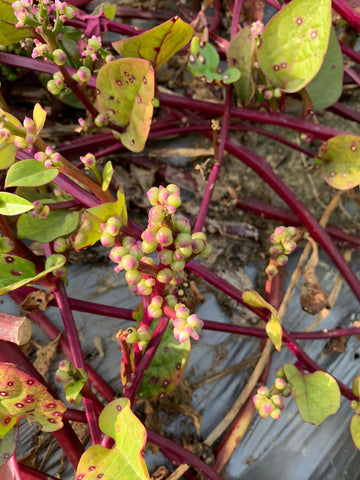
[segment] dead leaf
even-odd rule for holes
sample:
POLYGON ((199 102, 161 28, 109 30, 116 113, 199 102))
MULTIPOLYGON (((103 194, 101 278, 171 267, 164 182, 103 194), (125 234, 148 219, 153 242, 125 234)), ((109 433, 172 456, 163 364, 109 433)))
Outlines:
POLYGON ((39 345, 35 342, 33 342, 38 349, 36 353, 36 359, 34 363, 34 366, 40 374, 44 377, 48 371, 57 352, 57 348, 62 334, 61 332, 54 340, 43 346, 39 345))
POLYGON ((43 311, 47 309, 49 302, 53 300, 54 294, 46 290, 37 290, 30 293, 26 296, 24 300, 19 306, 26 312, 32 312, 38 310, 43 311))

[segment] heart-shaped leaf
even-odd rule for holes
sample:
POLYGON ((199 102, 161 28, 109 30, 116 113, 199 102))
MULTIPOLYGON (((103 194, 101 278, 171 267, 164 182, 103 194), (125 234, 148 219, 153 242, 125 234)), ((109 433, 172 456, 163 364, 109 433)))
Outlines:
POLYGON ((353 441, 356 447, 360 450, 360 416, 355 414, 351 419, 350 430, 353 441))
POLYGON ((101 224, 106 222, 109 217, 116 216, 120 219, 122 227, 127 224, 127 214, 124 194, 122 189, 119 189, 117 194, 118 200, 115 202, 111 202, 84 210, 81 226, 75 238, 74 247, 76 251, 80 251, 92 245, 98 241, 102 235, 101 224))
POLYGON ((254 35, 252 33, 249 24, 239 31, 236 35, 230 42, 227 51, 227 60, 229 66, 237 68, 240 72, 240 79, 234 83, 234 87, 242 105, 247 105, 251 100, 255 92, 255 85, 252 73, 255 49, 256 44, 254 35))
POLYGON ((28 211, 34 208, 33 204, 19 196, 6 192, 0 192, 0 214, 9 216, 18 215, 28 211))
POLYGON ((360 137, 351 135, 339 135, 331 138, 320 147, 318 154, 320 161, 321 173, 325 181, 331 186, 340 190, 347 190, 355 187, 360 184, 360 137))
POLYGON ((99 419, 99 426, 103 432, 115 440, 115 448, 108 449, 99 445, 94 445, 88 448, 82 456, 80 460, 77 468, 75 480, 95 480, 99 479, 106 480, 150 480, 143 456, 143 451, 146 441, 146 431, 144 427, 132 411, 129 400, 125 398, 120 398, 113 401, 106 406, 101 413, 99 419))
POLYGON ((306 422, 317 425, 321 424, 327 417, 335 413, 340 408, 340 390, 337 383, 332 376, 325 372, 321 371, 317 371, 309 374, 300 371, 293 365, 287 363, 284 367, 287 380, 291 385, 293 393, 301 418, 306 422))
POLYGON ((62 267, 66 263, 66 258, 60 254, 56 254, 52 255, 47 258, 44 271, 37 274, 33 263, 26 259, 13 255, 2 253, 0 253, 0 267, 1 271, 0 282, 0 295, 7 293, 27 284, 36 282, 48 274, 62 267))
POLYGON ((55 168, 46 168, 43 162, 41 162, 35 159, 28 159, 17 162, 10 166, 6 176, 5 183, 6 188, 17 186, 29 186, 33 187, 45 185, 53 180, 58 174, 58 170, 55 168))
POLYGON ((313 107, 315 111, 321 111, 327 108, 337 101, 342 92, 343 82, 343 59, 341 50, 334 28, 331 28, 329 43, 325 58, 320 70, 310 83, 307 85, 306 89, 310 97, 313 107))
POLYGON ((142 58, 151 62, 157 72, 170 58, 190 41, 193 34, 193 28, 176 16, 170 19, 164 23, 153 28, 139 35, 121 40, 112 43, 113 48, 124 57, 142 58))
POLYGON ((331 0, 293 0, 275 15, 266 26, 261 39, 261 45, 258 51, 259 66, 274 86, 279 88, 286 92, 295 92, 300 90, 312 80, 321 68, 328 45, 331 25, 331 0))
POLYGON ((273 306, 267 302, 255 291, 245 291, 242 296, 243 301, 247 304, 254 307, 259 307, 266 308, 271 311, 271 316, 269 320, 266 325, 266 331, 269 337, 277 350, 280 351, 281 347, 282 339, 282 329, 277 310, 273 306))
POLYGON ((116 60, 104 65, 99 71, 96 84, 97 88, 97 105, 99 112, 103 114, 110 122, 124 129, 120 136, 122 142, 130 151, 139 152, 144 148, 149 132, 153 113, 154 85, 155 87, 154 74, 154 69, 149 61, 141 59, 126 59, 116 60))
POLYGON ((190 47, 190 52, 187 67, 190 72, 197 77, 200 77, 204 82, 224 85, 236 82, 240 77, 240 71, 236 68, 230 68, 223 72, 219 72, 219 63, 220 59, 215 47, 208 43, 201 43, 199 37, 195 36, 192 40, 190 47))
POLYGON ((23 28, 16 28, 15 25, 17 22, 12 5, 13 1, 0 0, 0 44, 7 46, 14 44, 25 38, 34 36, 34 30, 29 28, 21 27, 23 28))
POLYGON ((59 210, 51 210, 46 218, 41 218, 38 216, 33 217, 31 214, 22 214, 17 223, 18 236, 21 237, 44 243, 52 241, 59 237, 67 235, 71 233, 77 228, 79 220, 79 211, 59 210))
POLYGON ((21 418, 26 417, 30 424, 34 421, 39 423, 42 430, 48 432, 55 431, 63 427, 62 418, 62 414, 66 409, 65 405, 59 400, 53 398, 49 393, 44 385, 34 378, 9 363, 0 362, 0 414, 2 418, 0 429, 0 436, 4 436, 7 431, 6 422, 12 423, 14 418, 19 422, 21 418))

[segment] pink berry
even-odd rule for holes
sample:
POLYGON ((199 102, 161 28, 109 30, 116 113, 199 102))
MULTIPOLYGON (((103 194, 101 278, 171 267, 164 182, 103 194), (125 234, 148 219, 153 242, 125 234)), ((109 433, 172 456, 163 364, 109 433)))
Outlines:
POLYGON ((167 246, 171 245, 173 243, 173 239, 172 232, 169 227, 161 227, 156 234, 156 239, 159 244, 166 247, 167 246))

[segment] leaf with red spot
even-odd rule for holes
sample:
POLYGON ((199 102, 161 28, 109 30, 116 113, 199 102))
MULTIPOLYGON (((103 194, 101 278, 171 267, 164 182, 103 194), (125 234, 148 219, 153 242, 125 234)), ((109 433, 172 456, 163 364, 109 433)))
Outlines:
POLYGON ((261 39, 261 45, 258 51, 258 59, 260 68, 274 86, 279 88, 286 92, 295 92, 300 90, 312 80, 320 69, 328 47, 331 23, 331 0, 294 0, 276 14, 266 26, 261 39))
POLYGON ((65 405, 59 400, 55 399, 50 395, 45 386, 37 380, 26 373, 20 370, 10 363, 0 362, 0 439, 12 428, 14 424, 19 422, 22 418, 26 417, 29 423, 38 422, 42 431, 51 432, 58 430, 63 427, 62 416, 66 409, 65 405))
POLYGON ((193 33, 193 28, 176 16, 161 24, 139 35, 118 41, 112 43, 113 48, 124 57, 141 58, 145 59, 151 62, 157 72, 168 60, 191 40, 193 33))
POLYGON ((0 296, 30 283, 34 284, 35 283, 48 274, 62 267, 66 263, 66 258, 60 254, 55 254, 48 257, 45 266, 45 270, 37 274, 33 263, 27 259, 6 253, 0 253, 0 269, 1 273, 0 280, 0 296))
POLYGON ((96 84, 97 90, 97 107, 100 113, 104 115, 111 123, 122 128, 122 132, 120 136, 122 142, 130 151, 139 152, 143 150, 149 133, 153 112, 153 106, 155 82, 154 68, 148 60, 130 58, 124 58, 105 64, 99 71, 96 84))
POLYGON ((340 190, 347 190, 355 187, 360 184, 360 137, 352 135, 338 135, 323 143, 319 150, 318 155, 320 162, 320 170, 323 177, 328 184, 333 187, 340 190))
POLYGON ((99 421, 100 429, 107 435, 115 440, 115 448, 108 449, 99 445, 94 445, 88 448, 82 456, 77 467, 75 480, 121 480, 125 479, 130 480, 149 480, 150 478, 143 456, 143 452, 146 441, 146 432, 145 428, 140 421, 131 410, 130 401, 125 398, 118 398, 107 405, 100 414, 99 421))

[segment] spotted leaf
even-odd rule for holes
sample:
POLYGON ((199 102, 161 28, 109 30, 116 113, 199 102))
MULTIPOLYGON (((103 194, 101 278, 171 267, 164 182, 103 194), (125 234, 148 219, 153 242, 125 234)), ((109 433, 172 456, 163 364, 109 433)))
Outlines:
POLYGON ((146 441, 146 431, 144 427, 132 411, 129 400, 125 398, 118 398, 107 405, 102 411, 99 418, 99 424, 101 431, 115 440, 115 445, 113 449, 108 449, 99 445, 94 445, 88 448, 82 456, 80 460, 77 468, 75 480, 121 480, 125 479, 130 480, 151 480, 143 457, 143 452, 146 441))
POLYGON ((59 400, 53 398, 49 393, 44 385, 34 378, 17 368, 13 364, 9 363, 0 362, 0 437, 2 437, 10 430, 6 427, 12 423, 18 423, 22 418, 26 417, 29 423, 38 422, 42 430, 48 432, 59 430, 63 426, 62 419, 62 415, 66 409, 65 405, 59 400))
POLYGON ((112 43, 113 48, 124 57, 141 58, 145 59, 151 62, 157 72, 170 58, 190 41, 193 34, 193 28, 176 16, 161 24, 141 34, 112 43))
POLYGON ((97 108, 110 122, 122 128, 123 130, 120 136, 122 143, 130 150, 136 152, 142 151, 145 145, 150 129, 153 112, 154 86, 154 70, 150 62, 142 59, 124 58, 109 63, 103 66, 99 71, 96 84, 97 90, 97 108))
POLYGON ((326 182, 333 187, 340 190, 347 190, 355 187, 360 184, 360 137, 351 135, 339 135, 330 139, 321 146, 318 153, 320 164, 321 173, 326 182))
POLYGON ((258 59, 260 68, 266 75, 274 86, 279 88, 286 92, 295 92, 300 90, 312 80, 320 69, 328 47, 331 23, 331 0, 294 0, 275 15, 266 26, 262 36, 261 45, 258 51, 258 59))
POLYGON ((62 267, 65 263, 66 259, 63 255, 55 254, 48 257, 46 261, 45 270, 37 274, 33 263, 26 259, 5 253, 0 253, 0 269, 1 273, 0 280, 0 296, 30 283, 34 284, 35 283, 48 274, 62 267))

